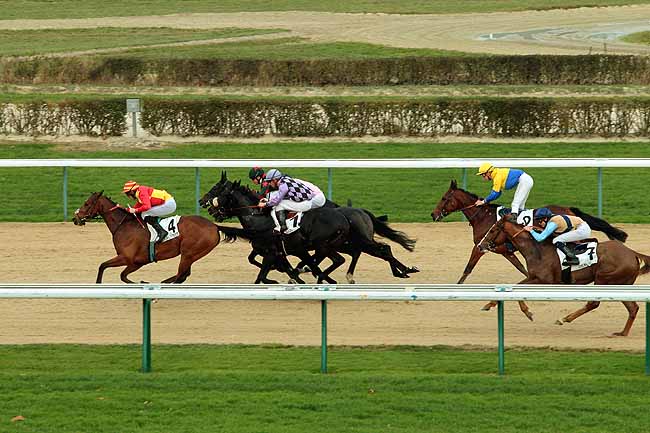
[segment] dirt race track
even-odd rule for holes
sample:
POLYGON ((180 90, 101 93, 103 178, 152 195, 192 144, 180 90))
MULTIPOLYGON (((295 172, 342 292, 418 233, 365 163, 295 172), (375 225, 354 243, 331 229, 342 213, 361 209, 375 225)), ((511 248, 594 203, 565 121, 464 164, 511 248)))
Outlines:
MULTIPOLYGON (((425 345, 496 346, 496 311, 482 312, 480 302, 369 302, 331 302, 329 309, 329 343, 336 345, 425 345)), ((155 343, 279 343, 297 345, 318 345, 320 341, 320 306, 318 302, 174 301, 162 300, 153 306, 153 339, 155 343)), ((103 224, 90 224, 79 228, 70 223, 2 223, 0 227, 0 237, 3 247, 0 253, 0 272, 2 282, 94 282, 98 264, 114 255, 109 232, 103 224)), ((93 300, 5 300, 0 301, 0 344, 59 343, 138 343, 141 337, 141 301, 93 300)), ((628 314, 621 303, 607 303, 573 323, 561 326, 554 324, 555 320, 580 307, 582 303, 532 302, 531 307, 536 319, 531 324, 518 310, 516 303, 506 303, 506 343, 510 346, 643 350, 643 308, 629 338, 610 338, 610 334, 621 329, 628 314)), ((463 223, 394 224, 419 240, 414 254, 394 248, 395 254, 407 264, 419 266, 422 271, 409 280, 396 280, 390 274, 388 266, 380 260, 365 256, 358 262, 357 283, 453 283, 462 272, 471 248, 470 229, 463 223)), ((245 260, 250 246, 242 241, 234 244, 222 243, 209 255, 195 264, 189 283, 251 283, 256 272, 245 260)), ((481 260, 468 282, 481 283, 517 282, 521 277, 502 257, 490 254, 481 260)), ((159 281, 175 273, 176 259, 147 266, 133 275, 136 280, 159 281)), ((650 254, 650 225, 622 225, 630 234, 629 247, 650 254)), ((105 274, 105 282, 119 282, 119 269, 109 269, 105 274)), ((650 284, 650 277, 644 275, 637 284, 650 284)), ((334 276, 341 282, 345 281, 342 270, 334 276)))

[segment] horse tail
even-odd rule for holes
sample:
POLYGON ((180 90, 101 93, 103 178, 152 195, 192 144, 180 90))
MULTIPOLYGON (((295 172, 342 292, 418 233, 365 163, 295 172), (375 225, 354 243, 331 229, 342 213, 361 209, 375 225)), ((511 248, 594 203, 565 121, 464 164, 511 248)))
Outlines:
POLYGON ((600 231, 606 234, 609 239, 613 239, 625 242, 628 236, 628 234, 622 230, 613 226, 604 220, 582 212, 579 208, 571 207, 570 209, 574 214, 582 219, 594 230, 600 231))
POLYGON ((253 231, 240 228, 221 226, 217 225, 218 231, 224 235, 224 241, 230 243, 235 241, 240 238, 250 241, 255 236, 253 231))
POLYGON ((650 271, 650 256, 649 256, 633 251, 638 261, 640 266, 639 271, 639 275, 643 275, 649 273, 650 271))
POLYGON ((388 223, 381 219, 376 217, 370 212, 364 209, 364 211, 372 220, 374 231, 381 236, 397 243, 408 251, 414 251, 416 240, 410 238, 403 232, 395 230, 389 227, 388 223))

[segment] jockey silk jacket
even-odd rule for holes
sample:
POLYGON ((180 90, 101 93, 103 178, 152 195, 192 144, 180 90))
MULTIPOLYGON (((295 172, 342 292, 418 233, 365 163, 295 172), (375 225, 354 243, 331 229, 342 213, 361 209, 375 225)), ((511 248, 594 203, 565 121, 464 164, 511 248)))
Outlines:
POLYGON ((155 189, 147 186, 141 185, 136 192, 137 203, 134 207, 138 213, 147 211, 153 207, 164 204, 168 199, 172 197, 167 191, 155 189))

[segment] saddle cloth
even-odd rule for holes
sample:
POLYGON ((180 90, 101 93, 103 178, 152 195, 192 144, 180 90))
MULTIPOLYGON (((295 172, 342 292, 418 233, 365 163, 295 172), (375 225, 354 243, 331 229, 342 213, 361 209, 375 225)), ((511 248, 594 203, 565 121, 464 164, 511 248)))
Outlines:
MULTIPOLYGON (((173 239, 179 236, 178 222, 182 216, 175 215, 160 220, 161 226, 168 232, 165 238, 160 242, 165 242, 173 239)), ((150 242, 155 242, 158 236, 156 231, 151 225, 147 223, 147 227, 150 233, 150 242)))
MULTIPOLYGON (((517 223, 524 226, 529 226, 533 225, 533 215, 534 209, 527 209, 521 210, 518 214, 517 219, 517 223)), ((510 208, 499 206, 497 209, 497 222, 505 215, 511 212, 510 208)))
POLYGON ((302 219, 303 212, 297 212, 291 211, 287 213, 286 226, 285 234, 290 234, 300 229, 300 223, 302 219))
MULTIPOLYGON (((571 266, 571 272, 576 271, 588 267, 597 263, 598 262, 597 251, 598 242, 587 242, 589 243, 578 244, 575 250, 576 255, 579 260, 579 264, 577 265, 571 266)), ((564 266, 565 254, 558 249, 556 249, 560 262, 562 265, 562 269, 566 269, 570 266, 564 266)))

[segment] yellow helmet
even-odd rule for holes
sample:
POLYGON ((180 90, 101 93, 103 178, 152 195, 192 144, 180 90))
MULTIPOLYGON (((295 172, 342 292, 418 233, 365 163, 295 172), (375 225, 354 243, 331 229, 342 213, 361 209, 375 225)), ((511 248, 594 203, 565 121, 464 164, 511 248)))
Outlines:
POLYGON ((485 162, 481 164, 476 175, 482 175, 490 172, 495 168, 492 164, 488 162, 485 162))

